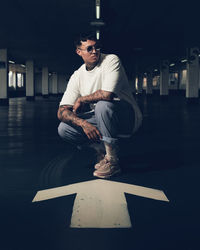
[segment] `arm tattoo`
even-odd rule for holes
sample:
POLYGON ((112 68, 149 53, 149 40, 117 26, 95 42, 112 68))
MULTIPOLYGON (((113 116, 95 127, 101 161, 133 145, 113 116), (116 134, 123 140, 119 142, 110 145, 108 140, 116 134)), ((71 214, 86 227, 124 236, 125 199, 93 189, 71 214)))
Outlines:
POLYGON ((114 93, 102 90, 98 90, 92 94, 85 96, 81 97, 81 101, 84 102, 89 103, 96 102, 102 100, 111 101, 115 95, 114 93))
POLYGON ((65 123, 72 124, 79 126, 81 126, 84 120, 79 118, 79 117, 75 116, 77 115, 73 113, 72 110, 73 107, 69 105, 61 105, 58 110, 58 119, 63 122, 65 123))
MULTIPOLYGON (((80 118, 76 116, 76 114, 72 112, 73 106, 69 105, 61 105, 58 110, 58 119, 63 122, 65 123, 72 124, 79 126, 87 126, 87 122, 83 122, 86 120, 80 118)), ((106 91, 100 90, 98 90, 92 94, 86 96, 80 97, 82 102, 87 103, 91 103, 96 102, 102 100, 111 101, 115 95, 114 93, 106 91)))

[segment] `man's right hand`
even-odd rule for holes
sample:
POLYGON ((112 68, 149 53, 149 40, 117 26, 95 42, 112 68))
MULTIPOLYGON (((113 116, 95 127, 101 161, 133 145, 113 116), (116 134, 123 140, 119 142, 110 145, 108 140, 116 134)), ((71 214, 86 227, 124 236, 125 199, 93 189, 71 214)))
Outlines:
POLYGON ((102 136, 97 128, 93 125, 86 121, 83 121, 83 124, 82 122, 81 126, 84 132, 90 140, 94 141, 98 141, 98 140, 102 139, 102 136))

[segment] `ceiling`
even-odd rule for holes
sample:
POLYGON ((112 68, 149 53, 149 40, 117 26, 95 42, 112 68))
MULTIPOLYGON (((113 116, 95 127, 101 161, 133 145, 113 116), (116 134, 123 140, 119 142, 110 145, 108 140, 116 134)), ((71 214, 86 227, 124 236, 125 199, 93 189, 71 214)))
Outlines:
MULTIPOLYGON (((142 71, 152 67, 156 67, 162 59, 168 59, 171 61, 176 62, 185 56, 187 47, 196 46, 200 46, 199 17, 199 6, 195 5, 192 1, 186 2, 176 0, 172 1, 144 0, 137 1, 131 0, 101 0, 101 18, 106 24, 101 30, 102 51, 106 53, 115 53, 119 55, 129 76, 134 72, 136 65, 142 71)), ((23 64, 28 59, 34 59, 36 67, 48 66, 50 71, 56 71, 62 73, 71 74, 82 62, 80 58, 75 54, 75 49, 73 43, 75 37, 80 33, 92 29, 90 22, 95 20, 95 0, 0 0, 0 48, 8 48, 9 59, 23 64)))

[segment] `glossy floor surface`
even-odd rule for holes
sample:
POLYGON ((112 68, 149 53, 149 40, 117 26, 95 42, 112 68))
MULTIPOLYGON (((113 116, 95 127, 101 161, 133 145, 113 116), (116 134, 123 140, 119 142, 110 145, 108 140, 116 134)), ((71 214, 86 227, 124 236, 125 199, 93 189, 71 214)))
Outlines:
POLYGON ((85 250, 89 249, 106 250, 130 249, 141 250, 169 250, 173 249, 188 250, 195 250, 199 248, 200 217, 199 213, 200 209, 199 181, 200 177, 200 107, 199 103, 188 105, 183 96, 172 96, 167 100, 163 101, 157 96, 149 98, 143 97, 136 97, 144 115, 143 127, 130 141, 121 141, 122 149, 121 167, 123 171, 121 175, 111 178, 111 181, 122 182, 156 189, 163 190, 170 202, 164 202, 127 194, 126 197, 132 228, 95 229, 91 228, 69 228, 75 194, 36 203, 32 203, 33 198, 39 190, 91 180, 96 180, 93 176, 94 152, 90 149, 76 150, 70 147, 58 137, 57 132, 58 121, 56 113, 60 98, 51 97, 47 99, 38 96, 34 102, 29 102, 24 98, 11 98, 8 107, 0 106, 0 183, 1 205, 0 222, 1 232, 0 249, 7 250, 51 249, 56 250, 85 250))

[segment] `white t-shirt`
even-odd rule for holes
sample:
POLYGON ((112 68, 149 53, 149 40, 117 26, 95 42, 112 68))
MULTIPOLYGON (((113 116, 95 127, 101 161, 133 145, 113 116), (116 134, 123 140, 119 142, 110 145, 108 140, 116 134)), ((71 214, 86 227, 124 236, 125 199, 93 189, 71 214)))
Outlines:
POLYGON ((115 93, 120 100, 125 100, 131 104, 135 112, 135 126, 134 131, 138 129, 141 124, 142 120, 142 115, 140 110, 132 94, 131 88, 128 81, 125 71, 117 55, 111 54, 101 54, 99 62, 93 70, 89 71, 86 70, 86 65, 84 64, 76 71, 74 72, 69 81, 65 92, 59 105, 73 105, 78 97, 89 95, 100 89, 103 90, 115 93))

